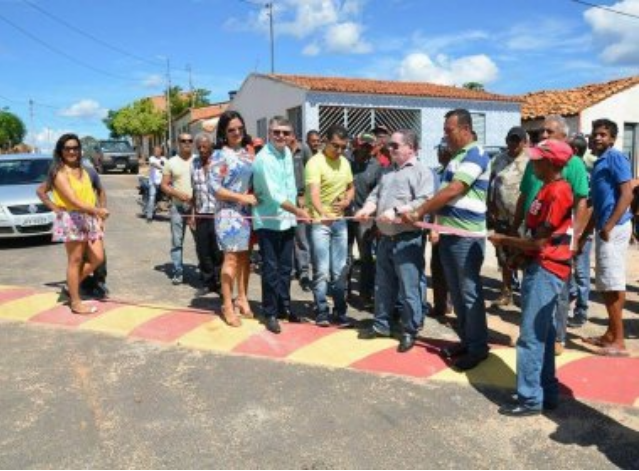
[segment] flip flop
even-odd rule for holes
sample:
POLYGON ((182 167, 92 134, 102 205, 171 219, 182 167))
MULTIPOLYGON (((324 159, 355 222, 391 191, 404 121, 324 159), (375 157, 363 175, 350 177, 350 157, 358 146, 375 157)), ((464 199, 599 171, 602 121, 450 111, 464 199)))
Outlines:
POLYGON ((612 345, 608 345, 601 348, 598 353, 603 356, 616 357, 628 357, 630 353, 626 350, 617 347, 612 345))
POLYGON ((590 345, 600 347, 605 347, 605 345, 604 340, 600 337, 582 337, 582 341, 587 344, 590 345))
POLYGON ((98 308, 97 307, 93 305, 89 305, 82 303, 79 304, 81 305, 70 306, 70 308, 73 314, 80 315, 89 315, 94 314, 98 312, 98 308))

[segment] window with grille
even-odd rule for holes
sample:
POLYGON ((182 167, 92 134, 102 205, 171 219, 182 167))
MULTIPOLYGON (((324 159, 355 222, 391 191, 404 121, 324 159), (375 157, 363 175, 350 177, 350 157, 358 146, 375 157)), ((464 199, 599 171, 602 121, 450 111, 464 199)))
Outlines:
POLYGON ((636 166, 635 151, 637 139, 637 131, 638 125, 633 123, 624 123, 623 144, 623 153, 627 155, 630 160, 633 173, 636 173, 636 166))
POLYGON ((391 132, 398 129, 410 129, 417 133, 421 137, 421 111, 413 109, 371 108, 343 107, 339 106, 319 106, 319 113, 320 133, 323 137, 330 126, 337 124, 344 126, 349 132, 351 137, 355 136, 362 132, 370 132, 375 126, 382 125, 386 126, 391 132))
POLYGON ((485 140, 486 134, 486 115, 482 113, 471 113, 473 128, 477 135, 477 140, 478 144, 482 146, 486 144, 485 140))
POLYGON ((292 124, 295 135, 299 138, 301 138, 303 130, 302 119, 302 110, 301 105, 297 107, 291 108, 287 110, 287 118, 292 124))
POLYGON ((262 118, 258 120, 257 121, 257 137, 259 137, 263 139, 267 139, 267 122, 266 118, 262 118))

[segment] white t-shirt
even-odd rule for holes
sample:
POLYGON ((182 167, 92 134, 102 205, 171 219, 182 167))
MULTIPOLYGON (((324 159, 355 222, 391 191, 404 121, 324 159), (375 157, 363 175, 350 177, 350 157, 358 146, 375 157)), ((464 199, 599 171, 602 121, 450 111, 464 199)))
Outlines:
POLYGON ((163 168, 167 160, 166 157, 162 156, 161 157, 151 156, 149 159, 149 182, 155 185, 160 185, 162 178, 163 168))
MULTIPOLYGON (((193 194, 191 178, 191 164, 193 159, 192 155, 187 161, 178 155, 171 157, 165 165, 163 171, 163 175, 169 175, 171 178, 172 187, 189 195, 193 194)), ((180 200, 176 198, 172 198, 174 203, 180 205, 182 204, 180 200)))

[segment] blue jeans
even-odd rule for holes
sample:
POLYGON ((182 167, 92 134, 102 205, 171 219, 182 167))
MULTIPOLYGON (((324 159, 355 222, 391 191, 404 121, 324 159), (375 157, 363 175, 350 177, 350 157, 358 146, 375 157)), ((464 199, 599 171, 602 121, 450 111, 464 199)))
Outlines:
POLYGON ((375 293, 375 313, 374 328, 379 332, 387 335, 390 331, 390 321, 398 299, 401 305, 400 309, 403 332, 415 336, 423 323, 424 312, 423 307, 423 290, 421 283, 425 265, 424 254, 423 236, 421 232, 410 232, 392 236, 382 236, 378 244, 376 264, 375 293))
POLYGON ((525 268, 521 289, 522 303, 522 315, 520 331, 520 335, 516 345, 517 359, 517 391, 519 400, 522 405, 534 409, 541 409, 544 402, 552 404, 558 401, 559 385, 555 372, 555 361, 554 344, 556 336, 554 318, 557 309, 559 295, 566 282, 545 269, 537 262, 533 262, 525 268))
POLYGON ((179 205, 174 203, 171 207, 170 219, 171 237, 171 248, 170 253, 174 271, 173 274, 174 276, 183 274, 183 248, 185 233, 186 221, 184 216, 190 214, 190 208, 185 206, 179 205))
POLYGON ((273 318, 280 314, 287 314, 290 310, 291 299, 290 290, 291 271, 293 266, 293 260, 295 229, 292 228, 284 231, 261 229, 256 231, 260 248, 262 267, 261 279, 262 283, 262 308, 264 316, 273 318))
POLYGON ((327 294, 330 288, 333 297, 336 316, 342 316, 346 314, 347 307, 345 297, 347 262, 347 229, 346 220, 339 220, 328 225, 319 223, 312 224, 310 232, 311 236, 313 265, 313 290, 316 314, 320 316, 327 316, 329 312, 327 301, 327 294))
POLYGON ((592 245, 592 238, 589 237, 583 248, 583 252, 576 257, 570 284, 570 297, 576 300, 574 311, 574 319, 587 321, 588 306, 590 291, 590 257, 592 245))
POLYGON ((149 183, 147 190, 148 191, 145 211, 146 219, 149 220, 153 219, 158 191, 159 191, 159 186, 152 183, 149 183))
POLYGON ((295 229, 294 250, 296 275, 301 279, 306 277, 310 278, 310 269, 311 253, 309 241, 309 225, 305 223, 298 223, 295 229))
POLYGON ((452 235, 442 235, 439 244, 439 253, 447 285, 458 320, 458 332, 462 346, 466 347, 469 353, 481 355, 488 352, 488 332, 482 281, 480 274, 485 252, 485 238, 471 238, 452 235))

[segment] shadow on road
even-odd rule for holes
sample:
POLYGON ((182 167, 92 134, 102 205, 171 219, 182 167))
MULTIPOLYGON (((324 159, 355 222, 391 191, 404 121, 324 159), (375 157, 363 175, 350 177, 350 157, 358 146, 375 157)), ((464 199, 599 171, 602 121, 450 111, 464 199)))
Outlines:
MULTIPOLYGON (((544 412, 544 417, 555 422, 558 428, 548 436, 556 442, 567 445, 577 445, 581 447, 595 447, 612 463, 621 469, 639 469, 639 433, 586 404, 575 399, 572 390, 562 383, 561 390, 562 399, 560 405, 556 410, 544 412)), ((501 405, 510 399, 511 391, 488 386, 483 382, 479 382, 480 376, 472 371, 467 373, 470 383, 474 388, 497 406, 501 405)), ((504 377, 511 376, 514 384, 515 372, 499 358, 495 357, 491 366, 495 374, 504 377)), ((519 418, 515 419, 504 417, 503 421, 520 421, 522 426, 526 426, 526 422, 535 418, 519 418)))

